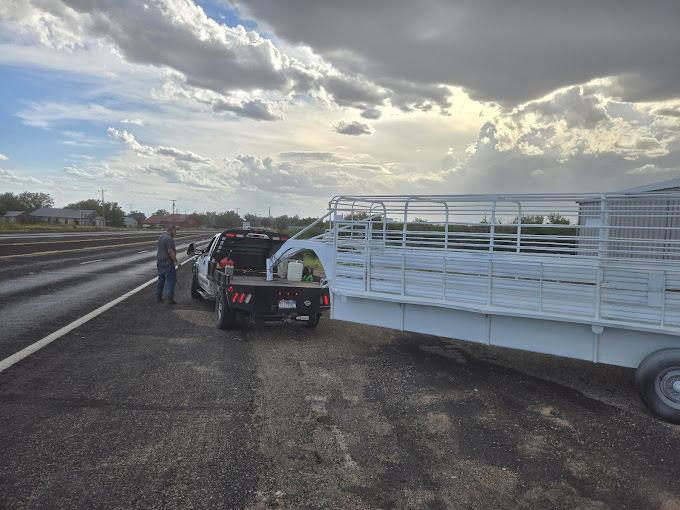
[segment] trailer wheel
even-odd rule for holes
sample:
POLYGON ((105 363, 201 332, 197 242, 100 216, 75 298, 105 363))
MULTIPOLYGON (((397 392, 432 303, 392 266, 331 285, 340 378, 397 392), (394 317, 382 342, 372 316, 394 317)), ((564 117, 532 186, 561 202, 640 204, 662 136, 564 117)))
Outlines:
POLYGON ((215 317, 216 315, 216 326, 220 329, 229 329, 233 328, 235 322, 236 314, 234 309, 229 307, 225 300, 225 295, 219 291, 216 300, 215 317))
POLYGON ((636 372, 635 383, 638 394, 648 408, 663 419, 673 423, 680 423, 680 349, 674 349, 670 348, 657 351, 647 356, 639 365, 636 372))
POLYGON ((198 298, 202 297, 199 291, 200 286, 199 288, 197 273, 198 272, 194 271, 193 274, 191 286, 191 297, 194 298, 198 298))

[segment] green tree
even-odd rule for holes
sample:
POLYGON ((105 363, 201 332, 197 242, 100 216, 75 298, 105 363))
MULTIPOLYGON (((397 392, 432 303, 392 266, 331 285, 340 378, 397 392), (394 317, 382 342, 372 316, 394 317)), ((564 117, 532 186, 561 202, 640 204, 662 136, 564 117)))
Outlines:
POLYGON ((10 192, 0 194, 0 210, 3 214, 8 211, 16 210, 32 212, 42 207, 51 207, 55 204, 53 200, 48 194, 37 192, 23 192, 18 195, 10 192))
POLYGON ((164 209, 160 209, 154 213, 154 215, 161 216, 166 216, 171 213, 164 209))
POLYGON ((138 226, 142 227, 142 224, 146 218, 147 217, 143 212, 137 211, 132 211, 125 216, 128 216, 134 218, 137 222, 138 226))
POLYGON ((552 214, 548 214, 547 218, 549 224, 571 224, 570 220, 567 218, 559 214, 555 213, 550 213, 552 214))
POLYGON ((253 214, 248 214, 244 215, 244 220, 250 223, 252 228, 253 227, 258 227, 262 226, 262 218, 253 214))
POLYGON ((236 212, 232 211, 227 211, 216 215, 215 221, 216 219, 216 226, 223 228, 238 228, 242 226, 243 220, 236 212))
POLYGON ((94 199, 87 199, 89 200, 84 200, 74 203, 68 205, 63 208, 68 209, 74 209, 81 210, 79 209, 88 210, 94 210, 101 214, 102 210, 101 205, 101 201, 94 199))
MULTIPOLYGON (((521 224, 543 224, 544 220, 544 215, 521 215, 521 224)), ((513 225, 518 223, 517 217, 515 217, 512 222, 513 225)))
POLYGON ((124 220, 125 214, 124 212, 117 202, 105 202, 105 212, 106 224, 107 226, 122 227, 124 226, 124 220))
POLYGON ((0 213, 4 215, 7 211, 18 210, 25 210, 22 205, 19 199, 15 194, 10 192, 7 192, 0 195, 0 213))
POLYGON ((110 226, 120 227, 124 226, 124 213, 117 202, 105 202, 103 208, 101 200, 89 199, 67 205, 65 209, 88 210, 94 210, 100 215, 105 217, 107 227, 110 226))
POLYGON ((217 221, 218 214, 214 211, 209 211, 205 213, 194 212, 190 215, 196 220, 200 227, 211 228, 216 228, 218 224, 217 221))
POLYGON ((23 206, 23 210, 31 212, 44 207, 54 207, 54 201, 49 194, 38 192, 23 192, 17 197, 23 206))

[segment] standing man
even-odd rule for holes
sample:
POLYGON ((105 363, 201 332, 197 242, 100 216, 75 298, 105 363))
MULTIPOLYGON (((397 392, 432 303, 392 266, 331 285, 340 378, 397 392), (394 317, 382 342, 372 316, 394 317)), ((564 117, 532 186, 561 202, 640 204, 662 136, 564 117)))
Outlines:
POLYGON ((162 301, 163 288, 166 281, 167 283, 166 295, 168 304, 174 305, 174 290, 177 279, 175 265, 178 269, 181 266, 177 259, 174 239, 177 229, 176 225, 171 225, 167 227, 167 233, 162 235, 158 240, 157 263, 158 278, 156 289, 156 298, 158 302, 162 301))

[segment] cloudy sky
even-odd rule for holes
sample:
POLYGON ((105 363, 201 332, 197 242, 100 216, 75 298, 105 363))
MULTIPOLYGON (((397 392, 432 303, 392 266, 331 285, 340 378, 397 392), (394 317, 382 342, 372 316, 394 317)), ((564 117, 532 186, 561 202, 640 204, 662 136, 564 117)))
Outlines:
POLYGON ((50 194, 58 206, 104 195, 106 200, 147 213, 176 204, 179 212, 237 210, 241 213, 323 215, 330 197, 345 194, 461 194, 465 193, 613 191, 680 177, 680 2, 674 0, 621 1, 617 0, 420 0, 286 0, 1 0, 0 17, 0 192, 42 191, 50 194))

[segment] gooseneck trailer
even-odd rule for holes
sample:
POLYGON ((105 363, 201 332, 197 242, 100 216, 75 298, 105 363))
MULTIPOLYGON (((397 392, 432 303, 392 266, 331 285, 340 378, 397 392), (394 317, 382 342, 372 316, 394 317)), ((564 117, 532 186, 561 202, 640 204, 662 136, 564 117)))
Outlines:
POLYGON ((302 250, 313 250, 322 262, 331 294, 331 318, 512 348, 636 368, 636 390, 649 409, 666 420, 680 424, 680 193, 645 193, 394 196, 337 196, 329 202, 328 213, 316 222, 328 224, 323 234, 304 240, 306 229, 284 243, 268 261, 269 272, 280 261, 302 250))

